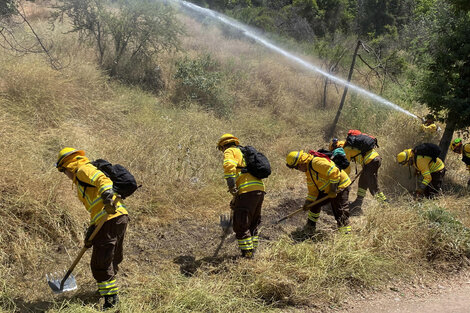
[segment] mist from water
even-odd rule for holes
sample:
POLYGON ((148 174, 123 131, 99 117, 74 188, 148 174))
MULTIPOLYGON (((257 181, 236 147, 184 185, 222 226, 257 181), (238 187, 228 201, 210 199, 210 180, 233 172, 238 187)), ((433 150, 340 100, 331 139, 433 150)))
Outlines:
POLYGON ((203 8, 194 4, 181 0, 173 0, 184 7, 217 20, 242 32, 245 36, 250 38, 263 45, 273 51, 284 56, 290 60, 295 62, 307 69, 318 73, 339 84, 349 88, 354 91, 373 100, 412 117, 417 118, 417 116, 395 104, 375 94, 353 84, 349 83, 345 80, 337 77, 306 61, 279 47, 272 43, 268 40, 257 34, 247 26, 222 14, 209 9, 203 8))

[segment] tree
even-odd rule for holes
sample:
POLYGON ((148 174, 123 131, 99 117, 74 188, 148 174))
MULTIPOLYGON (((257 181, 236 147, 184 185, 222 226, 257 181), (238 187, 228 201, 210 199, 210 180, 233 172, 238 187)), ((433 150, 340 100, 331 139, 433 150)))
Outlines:
POLYGON ((420 88, 420 93, 418 100, 427 105, 432 112, 439 114, 446 125, 444 133, 439 144, 442 151, 441 158, 445 159, 454 131, 470 126, 470 17, 470 13, 461 11, 457 12, 450 8, 445 11, 445 15, 440 17, 440 23, 438 27, 438 34, 436 42, 431 45, 431 54, 432 60, 427 67, 427 72, 421 81, 420 88))
POLYGON ((78 32, 82 41, 93 41, 97 52, 99 64, 112 75, 132 84, 139 84, 145 88, 157 91, 161 86, 159 69, 155 59, 160 52, 179 48, 179 36, 182 32, 182 28, 177 21, 173 10, 170 5, 158 1, 148 0, 133 1, 121 0, 62 0, 61 4, 55 8, 59 9, 56 18, 62 18, 64 14, 68 16, 72 24, 72 32, 78 32))

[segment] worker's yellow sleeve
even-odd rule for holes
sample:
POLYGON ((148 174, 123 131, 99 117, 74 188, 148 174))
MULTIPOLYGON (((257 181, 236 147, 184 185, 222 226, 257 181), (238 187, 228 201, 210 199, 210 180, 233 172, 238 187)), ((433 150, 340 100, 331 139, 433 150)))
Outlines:
POLYGON ((423 177, 423 179, 421 182, 422 185, 427 186, 432 180, 431 173, 433 173, 441 170, 444 169, 444 164, 441 159, 437 158, 435 162, 433 162, 431 157, 427 156, 422 156, 418 155, 416 159, 416 164, 415 166, 423 177))
MULTIPOLYGON (((84 205, 87 210, 90 214, 90 224, 95 224, 100 218, 106 214, 105 210, 103 210, 104 206, 101 195, 105 190, 112 190, 113 184, 110 178, 109 178, 101 171, 91 164, 89 163, 78 168, 76 172, 76 178, 75 182, 77 185, 77 194, 79 199, 84 205)), ((126 207, 122 201, 117 201, 116 206, 116 213, 107 216, 107 221, 118 216, 128 214, 126 207)))
POLYGON ((426 133, 431 134, 436 132, 437 130, 437 125, 433 123, 433 124, 428 125, 422 124, 421 125, 421 129, 426 133))
POLYGON ((239 156, 234 153, 236 152, 234 148, 229 148, 224 151, 223 170, 224 168, 224 178, 229 178, 231 177, 236 178, 237 176, 237 167, 239 163, 239 156))

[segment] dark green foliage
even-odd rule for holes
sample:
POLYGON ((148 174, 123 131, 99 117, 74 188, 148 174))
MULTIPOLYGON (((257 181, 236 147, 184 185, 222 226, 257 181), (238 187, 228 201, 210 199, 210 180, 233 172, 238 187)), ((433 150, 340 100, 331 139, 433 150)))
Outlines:
POLYGON ((461 259, 462 260, 470 257, 470 229, 466 227, 450 213, 444 209, 433 205, 431 209, 421 212, 429 224, 430 232, 430 243, 427 256, 428 260, 444 260, 448 261, 461 259))
POLYGON ((376 35, 380 35, 384 34, 388 31, 388 27, 393 26, 400 28, 405 24, 408 23, 412 16, 415 0, 365 0, 363 1, 358 1, 357 14, 356 18, 360 33, 364 35, 372 33, 376 35))
POLYGON ((229 100, 221 85, 221 74, 218 70, 219 64, 208 55, 195 59, 190 59, 186 57, 182 60, 178 61, 176 65, 177 69, 174 77, 178 83, 175 94, 173 98, 174 102, 194 101, 203 107, 214 111, 217 115, 222 116, 227 114, 229 100))
POLYGON ((0 18, 8 17, 14 13, 16 9, 16 0, 3 0, 1 1, 0 2, 0 18))
POLYGON ((470 15, 467 13, 460 13, 456 14, 449 12, 449 14, 442 17, 438 32, 439 35, 436 41, 431 46, 431 54, 432 60, 427 67, 427 73, 421 82, 419 100, 424 103, 434 112, 445 112, 444 121, 448 123, 452 123, 456 129, 462 129, 470 126, 470 53, 470 15))
POLYGON ((470 11, 470 1, 466 0, 450 0, 448 1, 454 5, 456 9, 466 11, 470 11))
POLYGON ((177 48, 179 43, 178 38, 182 32, 179 24, 176 20, 173 10, 170 6, 157 1, 148 0, 134 1, 120 0, 116 1, 108 0, 99 1, 89 0, 62 0, 61 4, 57 6, 58 12, 57 17, 66 14, 71 20, 73 27, 72 32, 78 32, 82 41, 92 41, 96 48, 100 65, 109 72, 111 76, 118 78, 127 83, 140 85, 146 89, 156 91, 162 87, 159 68, 156 62, 156 57, 160 52, 177 48))

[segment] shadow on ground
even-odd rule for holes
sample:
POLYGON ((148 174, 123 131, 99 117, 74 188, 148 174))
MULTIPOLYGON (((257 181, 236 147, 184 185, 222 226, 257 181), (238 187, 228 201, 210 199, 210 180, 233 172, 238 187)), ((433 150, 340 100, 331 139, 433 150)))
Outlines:
POLYGON ((180 271, 183 275, 188 276, 192 276, 196 273, 199 268, 207 269, 209 273, 216 274, 227 270, 225 266, 223 266, 224 261, 229 260, 235 260, 239 258, 239 256, 233 256, 205 257, 201 259, 197 260, 194 256, 188 255, 177 256, 173 261, 174 263, 180 265, 180 271))
MULTIPOLYGON (((94 305, 95 309, 99 310, 99 302, 100 298, 99 294, 95 291, 83 291, 85 292, 74 293, 65 295, 61 295, 57 297, 56 301, 44 301, 26 302, 20 298, 13 299, 15 304, 18 312, 30 313, 34 313, 45 312, 55 307, 59 303, 66 302, 71 299, 75 302, 79 301, 84 305, 94 305)), ((60 306, 63 307, 63 305, 60 306)))

